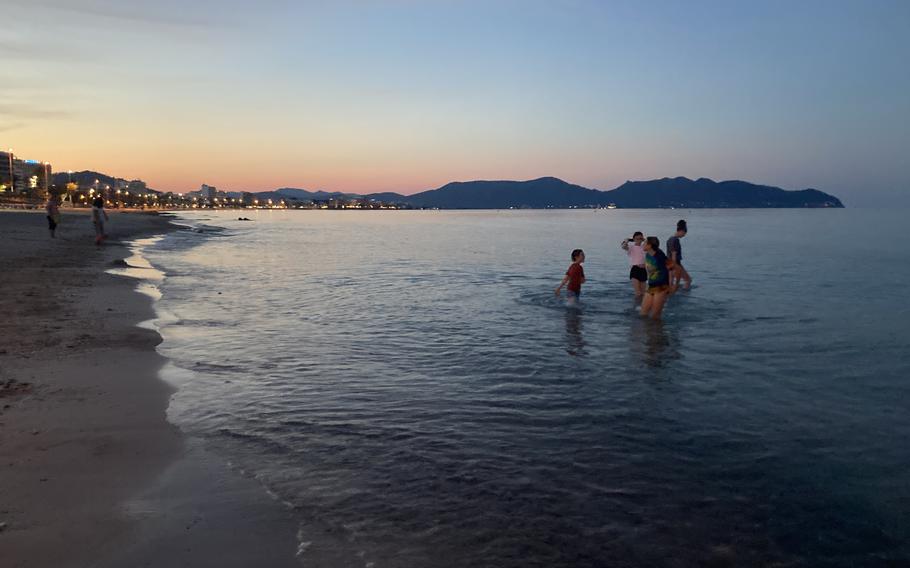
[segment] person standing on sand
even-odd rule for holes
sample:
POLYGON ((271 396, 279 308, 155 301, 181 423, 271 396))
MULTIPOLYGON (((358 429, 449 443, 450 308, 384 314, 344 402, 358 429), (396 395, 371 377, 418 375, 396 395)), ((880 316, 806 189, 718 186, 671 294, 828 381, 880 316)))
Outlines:
POLYGON ((107 236, 104 230, 104 222, 110 219, 104 209, 104 199, 99 195, 92 201, 92 219, 95 229, 96 236, 95 241, 95 245, 101 245, 103 241, 107 236))
POLYGON ((47 215, 48 226, 51 238, 55 238, 55 231, 59 223, 60 217, 59 208, 56 195, 49 194, 47 203, 45 207, 47 215))
POLYGON ((670 289, 671 293, 675 292, 678 287, 681 280, 685 282, 685 289, 689 289, 691 285, 691 277, 682 264, 682 256, 680 239, 686 236, 687 232, 687 224, 685 220, 679 220, 677 224, 677 229, 675 234, 668 239, 667 244, 667 252, 672 265, 670 280, 670 289))
POLYGON ((558 298, 563 285, 567 287, 567 296, 569 305, 574 306, 580 298, 581 286, 585 281, 584 271, 582 265, 585 259, 584 252, 580 249, 574 249, 571 254, 572 262, 559 286, 555 290, 555 294, 558 298))
POLYGON ((621 244, 621 248, 627 253, 630 265, 630 273, 629 277, 636 298, 640 298, 644 294, 647 277, 647 272, 645 266, 645 253, 643 247, 644 236, 642 232, 636 231, 631 239, 624 239, 621 244))
POLYGON ((646 317, 650 316, 653 320, 659 320, 669 291, 670 275, 667 265, 667 257, 659 247, 660 243, 658 237, 648 236, 643 246, 646 255, 645 260, 648 277, 648 289, 642 301, 640 314, 646 317))

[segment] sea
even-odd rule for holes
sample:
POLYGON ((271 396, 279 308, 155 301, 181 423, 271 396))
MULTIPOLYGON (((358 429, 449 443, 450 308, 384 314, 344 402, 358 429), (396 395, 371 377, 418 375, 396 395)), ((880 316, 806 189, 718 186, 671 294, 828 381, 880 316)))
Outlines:
POLYGON ((263 485, 263 497, 291 510, 299 523, 297 555, 304 566, 408 567, 821 566, 910 566, 910 311, 907 301, 910 263, 904 211, 847 209, 671 210, 369 211, 269 210, 179 212, 180 230, 133 245, 165 277, 154 282, 162 353, 170 360, 163 377, 176 387, 168 417, 187 434, 263 485), (661 322, 642 319, 637 313, 621 241, 638 230, 666 241, 680 218, 689 222, 682 253, 694 286, 671 297, 661 322), (553 294, 578 247, 586 252, 586 282, 577 308, 553 294))

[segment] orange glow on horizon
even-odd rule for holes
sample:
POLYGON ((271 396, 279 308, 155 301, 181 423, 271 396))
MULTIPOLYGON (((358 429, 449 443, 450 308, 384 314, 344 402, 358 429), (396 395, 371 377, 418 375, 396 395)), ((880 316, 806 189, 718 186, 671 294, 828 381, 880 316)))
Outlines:
POLYGON ((299 168, 281 158, 275 159, 258 158, 239 149, 215 156, 202 155, 208 159, 205 163, 189 148, 172 152, 152 147, 149 140, 142 141, 140 149, 129 151, 123 146, 108 146, 101 152, 81 144, 72 145, 55 139, 18 140, 16 155, 49 161, 55 173, 88 170, 129 180, 142 179, 153 189, 178 193, 195 190, 203 183, 215 186, 224 191, 268 191, 284 187, 354 193, 396 192, 406 195, 436 188, 454 181, 515 179, 524 180, 547 176, 559 177, 569 182, 599 189, 613 189, 595 181, 604 175, 593 172, 581 179, 566 170, 565 164, 558 164, 552 158, 530 168, 514 156, 501 160, 477 160, 473 157, 453 157, 450 163, 432 159, 417 164, 412 160, 403 160, 399 170, 393 163, 384 164, 377 160, 360 160, 349 167, 341 163, 317 164, 305 163, 299 168))

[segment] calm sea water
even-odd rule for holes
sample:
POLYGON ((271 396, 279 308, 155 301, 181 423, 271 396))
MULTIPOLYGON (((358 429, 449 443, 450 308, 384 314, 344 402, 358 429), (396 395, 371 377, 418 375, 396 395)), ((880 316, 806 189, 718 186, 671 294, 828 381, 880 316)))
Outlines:
POLYGON ((236 222, 237 212, 182 214, 184 221, 206 232, 180 231, 152 244, 144 254, 167 274, 161 288, 162 352, 172 360, 166 377, 178 385, 170 418, 260 481, 300 517, 301 560, 313 566, 433 567, 522 566, 872 566, 910 563, 910 344, 906 287, 910 269, 902 212, 843 210, 612 211, 364 212, 244 211, 254 222, 236 222), (638 229, 666 240, 681 216, 690 222, 683 253, 696 287, 671 299, 662 325, 642 320, 635 314, 620 240, 638 229), (587 251, 582 309, 570 310, 552 295, 575 247, 587 251))

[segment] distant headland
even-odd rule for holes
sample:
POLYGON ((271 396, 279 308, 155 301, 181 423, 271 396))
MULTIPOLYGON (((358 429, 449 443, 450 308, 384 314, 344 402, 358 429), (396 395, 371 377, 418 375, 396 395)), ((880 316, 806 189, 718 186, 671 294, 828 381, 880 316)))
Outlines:
POLYGON ((629 181, 610 191, 602 191, 574 185, 552 176, 526 181, 485 181, 453 182, 439 188, 407 196, 392 194, 381 194, 383 199, 403 202, 412 206, 453 209, 552 208, 618 207, 623 208, 790 208, 821 207, 842 208, 843 204, 838 198, 815 189, 789 191, 776 187, 754 184, 742 181, 726 181, 718 182, 705 178, 693 180, 684 177, 664 178, 647 181, 629 181))
POLYGON ((605 191, 586 188, 551 176, 525 181, 483 181, 451 182, 439 188, 409 195, 390 192, 366 194, 357 194, 286 188, 254 194, 259 199, 283 200, 300 203, 353 202, 368 202, 394 205, 400 208, 434 209, 529 209, 604 208, 608 207, 627 208, 843 208, 843 204, 837 197, 815 189, 793 191, 736 180, 716 182, 706 178, 692 180, 684 177, 664 178, 647 181, 628 181, 613 190, 605 191))
POLYGON ((361 194, 286 188, 260 192, 225 191, 203 184, 199 190, 182 193, 158 191, 150 188, 141 180, 127 180, 92 171, 50 173, 49 164, 36 162, 39 172, 30 184, 18 184, 20 180, 8 175, 11 181, 0 192, 0 201, 23 199, 39 201, 50 191, 60 194, 76 205, 88 204, 93 196, 103 195, 111 207, 196 208, 244 208, 398 209, 520 209, 613 208, 842 208, 844 204, 836 197, 816 189, 789 190, 737 180, 717 182, 707 178, 668 177, 646 181, 628 181, 613 190, 598 190, 572 184, 555 177, 544 177, 527 181, 491 180, 452 182, 437 188, 409 195, 392 192, 361 194))

